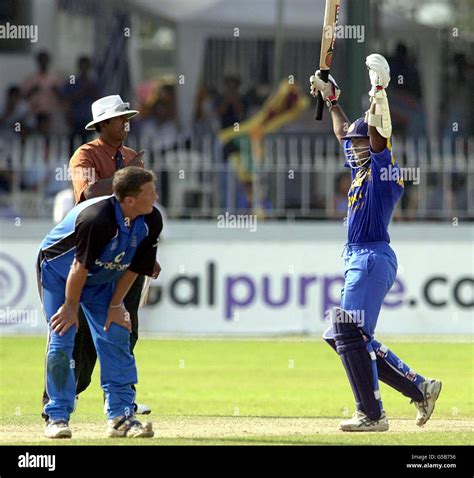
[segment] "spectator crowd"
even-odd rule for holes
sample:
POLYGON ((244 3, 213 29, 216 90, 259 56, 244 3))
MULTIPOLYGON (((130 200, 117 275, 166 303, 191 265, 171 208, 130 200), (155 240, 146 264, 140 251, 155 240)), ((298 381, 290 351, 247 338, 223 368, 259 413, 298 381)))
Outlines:
MULTIPOLYGON (((39 51, 36 56, 36 69, 20 82, 7 88, 4 101, 0 103, 0 216, 16 214, 10 201, 4 201, 12 191, 15 173, 12 161, 15 144, 19 142, 23 145, 21 156, 21 177, 16 179, 21 191, 41 194, 46 198, 52 198, 62 190, 68 188, 68 181, 57 181, 51 166, 58 164, 58 153, 61 163, 67 165, 69 158, 78 146, 92 139, 91 133, 84 129, 91 116, 91 105, 97 98, 117 92, 106 92, 95 74, 91 60, 85 55, 76 60, 76 72, 66 78, 55 72, 48 51, 39 51), (63 147, 59 149, 57 138, 61 138, 63 147)), ((151 81, 136 93, 136 107, 141 113, 132 123, 130 139, 136 139, 135 147, 145 148, 159 178, 162 201, 167 206, 173 186, 165 166, 159 164, 157 150, 161 156, 168 151, 176 151, 181 148, 191 150, 205 138, 211 138, 214 143, 220 131, 245 121, 260 109, 270 91, 269 85, 248 85, 245 93, 239 73, 230 72, 223 77, 222 85, 209 86, 204 84, 199 88, 193 110, 193 122, 190 131, 182 131, 177 118, 176 86, 171 82, 151 81)), ((389 93, 394 133, 400 138, 421 138, 426 136, 422 82, 412 54, 404 43, 399 43, 388 57, 391 68, 392 80, 389 93)), ((231 203, 239 210, 252 209, 254 180, 241 181, 235 176, 229 175, 230 168, 216 180, 216 186, 220 191, 219 207, 229 209, 229 190, 233 188, 231 203), (235 184, 231 188, 229 177, 235 184)), ((333 195, 328 198, 311 186, 310 208, 325 210, 326 200, 330 201, 333 218, 344 217, 347 191, 349 186, 348 173, 341 173, 334 177, 333 195)), ((462 127, 458 134, 466 136, 472 132, 467 102, 462 102, 463 94, 452 94, 452 100, 442 113, 439 135, 448 136, 452 134, 451 125, 456 118, 462 127)), ((453 79, 447 83, 455 90, 467 93, 469 80, 472 76, 472 67, 464 54, 458 53, 454 56, 449 72, 453 79)), ((458 175, 451 178, 448 194, 451 210, 467 208, 467 181, 458 175)), ((420 201, 420 189, 408 184, 401 208, 397 214, 400 219, 416 217, 420 201)), ((236 142, 231 142, 220 148, 213 148, 211 152, 212 160, 229 165, 231 156, 236 150, 236 142)), ((437 175, 428 178, 430 205, 439 205, 443 185, 437 175)), ((265 203, 265 210, 272 210, 272 201, 269 196, 265 203)), ((272 185, 259 184, 271 196, 272 185)), ((292 198, 286 206, 290 209, 299 201, 292 198)), ((396 158, 403 163, 406 157, 396 158)))

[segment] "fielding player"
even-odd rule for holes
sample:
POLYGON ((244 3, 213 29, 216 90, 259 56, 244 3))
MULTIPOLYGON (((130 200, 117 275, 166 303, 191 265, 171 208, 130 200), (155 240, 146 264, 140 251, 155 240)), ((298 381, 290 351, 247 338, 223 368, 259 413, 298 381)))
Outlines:
POLYGON ((344 431, 386 431, 390 427, 382 405, 378 382, 378 378, 413 400, 418 411, 415 424, 423 426, 431 416, 442 385, 440 381, 425 378, 411 369, 390 350, 374 338, 375 327, 383 300, 395 280, 397 268, 397 259, 389 244, 388 225, 396 204, 403 193, 403 179, 391 180, 391 174, 383 174, 383 168, 399 169, 392 154, 390 141, 392 128, 386 89, 390 80, 389 66, 384 57, 374 53, 366 58, 372 88, 369 93, 371 104, 364 118, 359 118, 347 128, 349 121, 337 102, 341 91, 332 76, 327 83, 321 80, 319 70, 310 78, 311 93, 314 97, 320 91, 330 111, 335 135, 343 146, 346 160, 345 165, 351 168, 352 182, 348 195, 348 242, 345 248, 345 283, 341 295, 341 307, 333 310, 332 326, 322 336, 339 354, 347 374, 355 398, 357 410, 351 419, 342 422, 340 428, 344 431))
MULTIPOLYGON (((138 115, 138 111, 129 108, 129 103, 125 103, 119 95, 111 95, 99 99, 92 104, 92 113, 93 119, 86 125, 85 130, 96 130, 99 134, 98 138, 78 148, 72 157, 70 163, 70 171, 76 204, 81 203, 87 199, 112 194, 112 177, 117 170, 130 166, 143 167, 144 163, 142 159, 143 151, 137 154, 133 149, 126 147, 123 143, 128 135, 129 120, 138 115)), ((76 395, 80 394, 89 386, 97 357, 91 333, 84 313, 80 307, 79 312, 79 322, 80 326, 75 338, 73 357, 75 362, 76 390, 76 395)), ((125 306, 130 315, 132 328, 131 335, 131 348, 132 354, 138 338, 138 311, 141 293, 144 282, 144 277, 140 275, 134 282, 124 300, 125 306)), ((135 404, 135 413, 140 414, 149 414, 152 410, 145 404, 135 404)), ((43 405, 49 401, 46 390, 43 394, 43 405)), ((159 274, 159 266, 156 262, 153 278, 159 274)), ((49 418, 43 414, 45 420, 49 418)))
POLYGON ((113 195, 88 200, 76 206, 46 237, 41 244, 38 260, 38 275, 41 297, 49 329, 46 363, 46 388, 49 399, 44 408, 44 414, 48 416, 45 435, 50 438, 70 438, 69 419, 74 407, 76 388, 73 354, 74 341, 78 326, 78 309, 82 308, 89 326, 100 363, 101 386, 105 394, 109 421, 107 432, 110 437, 153 437, 152 423, 142 424, 134 418, 135 388, 137 373, 135 359, 130 349, 131 320, 123 300, 139 274, 152 276, 154 268, 159 234, 162 229, 162 216, 153 204, 157 199, 153 173, 138 167, 128 167, 116 172, 113 178, 113 195))

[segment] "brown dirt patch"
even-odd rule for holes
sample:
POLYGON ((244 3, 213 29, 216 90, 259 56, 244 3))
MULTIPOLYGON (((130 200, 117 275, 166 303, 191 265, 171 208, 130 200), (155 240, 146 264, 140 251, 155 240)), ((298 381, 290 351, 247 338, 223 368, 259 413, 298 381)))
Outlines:
MULTIPOLYGON (((303 435, 344 435, 338 428, 340 418, 308 418, 242 417, 153 417, 153 421, 155 432, 155 438, 175 438, 181 439, 249 437, 256 436, 267 437, 276 436, 295 437, 303 435)), ((414 420, 392 419, 390 423, 390 430, 384 434, 410 433, 453 432, 474 432, 474 420, 432 420, 424 427, 420 428, 415 425, 414 420)), ((26 442, 31 443, 44 441, 43 423, 35 423, 27 426, 11 425, 0 425, 0 444, 20 444, 26 442)), ((73 441, 105 439, 106 420, 102 423, 78 423, 71 420, 71 426, 73 434, 73 441)))

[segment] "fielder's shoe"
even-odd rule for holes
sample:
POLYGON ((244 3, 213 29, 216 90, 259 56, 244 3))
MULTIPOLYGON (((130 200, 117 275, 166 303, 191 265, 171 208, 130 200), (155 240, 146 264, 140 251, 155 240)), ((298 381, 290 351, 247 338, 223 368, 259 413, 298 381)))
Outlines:
POLYGON ((421 385, 420 389, 423 394, 424 398, 422 401, 416 402, 411 401, 415 404, 418 411, 416 419, 416 425, 421 427, 428 421, 434 411, 435 403, 438 398, 441 391, 442 386, 442 382, 434 379, 426 379, 421 385))
POLYGON ((151 422, 144 422, 143 424, 133 417, 128 417, 122 416, 108 421, 107 435, 111 437, 146 438, 153 437, 154 435, 151 422))
POLYGON ((146 415, 150 414, 152 410, 151 409, 151 408, 144 404, 133 403, 135 404, 134 405, 135 414, 146 415))
POLYGON ((60 419, 58 420, 49 420, 46 425, 45 434, 46 438, 58 439, 67 438, 71 438, 72 434, 67 421, 60 419))
MULTIPOLYGON (((133 403, 134 409, 134 414, 141 415, 148 415, 152 412, 151 408, 144 404, 133 403)), ((107 415, 108 411, 108 406, 107 401, 104 401, 104 414, 107 415)))
POLYGON ((340 426, 340 430, 344 431, 353 432, 365 432, 369 431, 378 432, 387 431, 389 428, 389 424, 384 411, 381 416, 378 420, 372 420, 367 417, 364 413, 360 411, 356 411, 351 419, 341 422, 340 426))

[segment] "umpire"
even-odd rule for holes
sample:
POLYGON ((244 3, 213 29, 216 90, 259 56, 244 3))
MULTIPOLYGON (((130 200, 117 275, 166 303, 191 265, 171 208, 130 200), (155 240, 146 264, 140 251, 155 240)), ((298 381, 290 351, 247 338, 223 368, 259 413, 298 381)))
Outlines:
MULTIPOLYGON (((137 152, 123 144, 128 135, 129 127, 129 120, 140 113, 131 109, 129 103, 124 103, 119 95, 111 95, 99 99, 92 104, 92 112, 93 120, 86 125, 85 129, 91 131, 96 130, 99 134, 98 138, 79 147, 70 159, 69 166, 76 204, 80 203, 88 199, 112 194, 112 179, 115 172, 120 169, 130 166, 144 167, 144 162, 142 158, 144 151, 137 152)), ((97 357, 90 330, 82 309, 79 307, 79 328, 75 338, 73 357, 75 364, 76 390, 76 397, 89 386, 97 357)), ((130 315, 132 327, 130 344, 132 353, 138 338, 138 309, 145 276, 138 276, 124 299, 124 304, 130 315)), ((152 411, 148 406, 135 403, 135 414, 148 414, 152 411)), ((155 262, 154 277, 158 276, 160 269, 159 264, 155 262)), ((49 403, 46 389, 43 394, 43 404, 49 403)))

